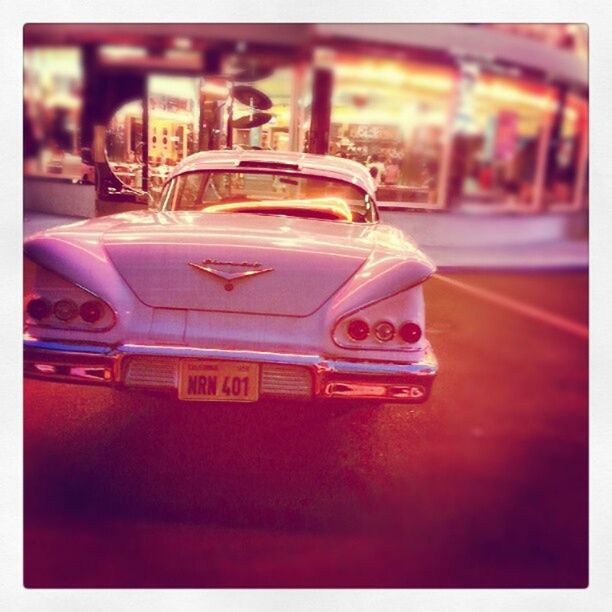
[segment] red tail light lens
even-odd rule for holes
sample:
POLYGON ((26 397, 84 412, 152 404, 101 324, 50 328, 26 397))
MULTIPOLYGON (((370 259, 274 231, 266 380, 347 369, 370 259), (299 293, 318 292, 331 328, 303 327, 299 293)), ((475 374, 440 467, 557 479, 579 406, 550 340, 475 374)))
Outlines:
POLYGON ((28 302, 26 309, 28 314, 32 319, 39 320, 43 319, 49 316, 52 310, 51 305, 47 300, 40 298, 34 298, 28 302))
POLYGON ((347 328, 347 332, 350 337, 354 340, 359 341, 363 341, 368 337, 370 329, 368 325, 365 321, 358 319, 353 319, 349 324, 347 328))
POLYGON ((401 326, 399 333, 402 339, 406 342, 411 343, 415 343, 421 338, 422 332, 419 326, 414 323, 406 323, 401 326))
POLYGON ((100 302, 93 300, 85 302, 81 305, 79 310, 81 318, 85 321, 89 323, 94 323, 98 321, 102 316, 103 312, 103 306, 100 302))

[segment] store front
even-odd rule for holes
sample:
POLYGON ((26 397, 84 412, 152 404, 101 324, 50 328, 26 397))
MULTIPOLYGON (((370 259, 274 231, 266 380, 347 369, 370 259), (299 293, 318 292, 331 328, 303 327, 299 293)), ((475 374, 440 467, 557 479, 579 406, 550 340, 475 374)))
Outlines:
POLYGON ((26 48, 24 61, 24 168, 26 175, 96 184, 96 197, 109 202, 126 201, 129 206, 145 206, 159 191, 161 185, 177 163, 196 151, 221 148, 314 151, 353 159, 367 166, 378 184, 378 201, 386 208, 527 213, 578 210, 587 206, 588 104, 586 89, 551 81, 534 73, 475 59, 464 60, 447 53, 428 53, 343 40, 341 44, 313 42, 288 52, 221 44, 216 65, 202 61, 203 50, 180 51, 194 57, 180 64, 175 61, 176 49, 152 56, 145 47, 49 47, 26 48), (113 89, 130 88, 129 95, 113 97, 113 89), (91 116, 91 102, 104 97, 103 103, 91 116))

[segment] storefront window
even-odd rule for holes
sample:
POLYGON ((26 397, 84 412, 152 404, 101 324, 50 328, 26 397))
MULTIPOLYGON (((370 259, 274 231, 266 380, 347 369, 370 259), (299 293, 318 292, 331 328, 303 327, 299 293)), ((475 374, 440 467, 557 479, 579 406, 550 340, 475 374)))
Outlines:
POLYGON ((586 160, 587 117, 586 119, 587 105, 586 100, 570 93, 566 98, 561 119, 560 132, 548 178, 548 189, 546 195, 546 202, 549 206, 564 205, 575 206, 577 180, 581 169, 586 160))
POLYGON ((82 102, 82 68, 79 48, 43 48, 25 49, 24 56, 24 170, 27 175, 57 176, 73 179, 88 179, 88 172, 81 164, 79 131, 82 102))
POLYGON ((138 189, 142 189, 143 166, 143 110, 141 100, 136 100, 123 105, 113 116, 108 127, 106 137, 106 156, 112 171, 123 184, 138 189))
POLYGON ((367 166, 378 184, 378 200, 382 202, 436 204, 438 197, 440 165, 450 116, 455 78, 453 71, 447 68, 399 61, 368 59, 339 54, 334 61, 334 85, 331 116, 330 153, 359 161, 367 166))
POLYGON ((550 87, 498 76, 481 74, 476 77, 473 88, 467 93, 469 101, 460 101, 457 128, 454 141, 451 183, 449 193, 451 205, 455 205, 459 199, 464 206, 472 204, 486 204, 528 208, 533 204, 540 147, 545 146, 549 136, 551 118, 556 108, 555 91, 550 87))
MULTIPOLYGON (((148 189, 153 196, 160 190, 164 181, 174 166, 184 158, 197 150, 198 142, 198 108, 200 80, 191 78, 151 76, 149 80, 148 135, 148 172, 149 180, 148 189)), ((143 119, 142 101, 133 101, 122 106, 113 116, 108 126, 106 140, 106 155, 111 169, 124 185, 141 190, 143 186, 144 152, 143 119)))
POLYGON ((291 99, 291 89, 293 73, 291 68, 282 68, 274 71, 272 75, 267 78, 255 82, 249 86, 268 97, 272 103, 272 107, 263 111, 246 105, 234 100, 233 114, 235 119, 247 116, 254 117, 263 112, 271 114, 270 120, 262 125, 246 129, 234 129, 233 142, 235 148, 257 148, 284 151, 289 150, 290 107, 291 99))
POLYGON ((184 158, 198 150, 199 104, 200 78, 151 76, 148 83, 149 95, 148 156, 149 191, 154 194, 159 192, 165 180, 174 167, 184 158))

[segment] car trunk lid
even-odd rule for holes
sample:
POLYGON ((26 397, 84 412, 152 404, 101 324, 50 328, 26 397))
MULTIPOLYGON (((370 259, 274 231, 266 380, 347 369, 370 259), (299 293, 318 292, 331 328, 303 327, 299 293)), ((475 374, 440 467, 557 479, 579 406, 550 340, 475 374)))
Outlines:
POLYGON ((152 307, 173 308, 273 315, 307 316, 316 310, 353 276, 367 258, 373 247, 371 236, 372 226, 367 225, 277 216, 246 214, 207 214, 182 212, 178 213, 150 213, 115 226, 103 235, 104 246, 114 266, 141 301, 152 307))

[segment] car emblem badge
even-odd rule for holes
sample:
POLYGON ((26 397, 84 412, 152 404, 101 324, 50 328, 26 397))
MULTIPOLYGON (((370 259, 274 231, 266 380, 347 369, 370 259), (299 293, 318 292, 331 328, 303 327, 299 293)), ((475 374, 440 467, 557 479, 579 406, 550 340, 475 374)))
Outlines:
POLYGON ((206 259, 200 264, 189 262, 189 265, 197 269, 205 272, 222 280, 226 281, 224 285, 225 290, 229 291, 233 290, 235 281, 269 272, 275 270, 272 268, 263 268, 261 263, 255 262, 234 262, 222 261, 211 259, 206 259))

